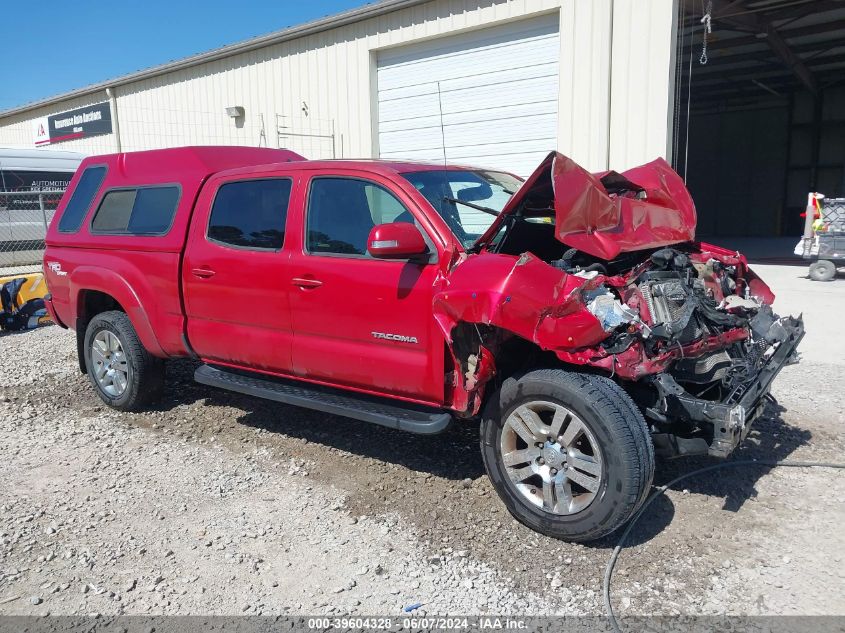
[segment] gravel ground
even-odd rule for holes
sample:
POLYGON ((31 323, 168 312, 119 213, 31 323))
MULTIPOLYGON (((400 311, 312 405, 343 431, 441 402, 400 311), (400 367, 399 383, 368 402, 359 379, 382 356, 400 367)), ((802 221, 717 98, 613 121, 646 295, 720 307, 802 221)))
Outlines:
MULTIPOLYGON (((437 437, 422 437, 205 388, 192 382, 193 362, 170 362, 166 398, 154 411, 127 415, 106 408, 76 367, 74 334, 54 326, 0 338, 0 614, 398 614, 405 605, 424 603, 416 614, 602 614, 601 577, 615 537, 590 545, 566 544, 540 536, 516 523, 503 508, 482 471, 477 428, 465 423, 437 437)), ((614 581, 614 604, 624 614, 845 614, 845 480, 839 471, 761 468, 719 471, 682 483, 657 502, 636 529, 630 548, 622 554, 614 581)), ((842 461, 845 365, 806 358, 801 365, 786 368, 774 386, 780 406, 771 408, 735 457, 842 461)), ((658 464, 656 485, 712 461, 691 459, 658 464)))

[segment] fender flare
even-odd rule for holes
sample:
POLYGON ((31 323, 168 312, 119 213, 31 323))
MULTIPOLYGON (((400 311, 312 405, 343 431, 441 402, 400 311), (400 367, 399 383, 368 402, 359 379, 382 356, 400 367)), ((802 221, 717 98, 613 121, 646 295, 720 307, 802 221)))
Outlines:
POLYGON ((161 347, 154 332, 147 313, 134 289, 124 278, 114 271, 90 266, 79 266, 71 273, 70 286, 71 307, 78 320, 82 315, 82 293, 86 291, 97 291, 112 297, 117 301, 127 314, 141 342, 148 351, 155 356, 163 358, 167 356, 161 347))

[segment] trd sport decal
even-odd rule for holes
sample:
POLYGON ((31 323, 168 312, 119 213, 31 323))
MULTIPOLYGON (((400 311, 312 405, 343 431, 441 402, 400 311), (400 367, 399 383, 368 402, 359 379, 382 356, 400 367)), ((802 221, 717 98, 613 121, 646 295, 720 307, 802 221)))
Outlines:
POLYGON ((67 271, 62 271, 61 263, 53 261, 48 261, 47 264, 48 269, 50 270, 58 276, 67 276, 67 271))

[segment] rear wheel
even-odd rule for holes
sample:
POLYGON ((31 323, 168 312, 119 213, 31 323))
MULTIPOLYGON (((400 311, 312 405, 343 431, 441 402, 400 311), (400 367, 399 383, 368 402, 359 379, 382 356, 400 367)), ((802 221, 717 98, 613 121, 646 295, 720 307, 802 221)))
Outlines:
POLYGON ((812 280, 817 281, 832 281, 836 275, 836 267, 833 262, 826 260, 819 260, 810 265, 809 270, 809 275, 812 280))
POLYGON ((653 474, 653 451, 645 422, 637 409, 629 404, 628 396, 614 383, 601 378, 558 370, 536 370, 516 379, 508 379, 488 403, 482 423, 481 448, 488 475, 511 514, 525 525, 546 535, 570 541, 589 541, 607 535, 629 519, 646 496, 653 474))
POLYGON ((86 367, 89 378, 103 401, 113 408, 126 411, 136 411, 161 396, 164 384, 164 362, 153 356, 143 347, 127 315, 119 311, 108 311, 96 315, 88 324, 84 340, 84 350, 86 367))

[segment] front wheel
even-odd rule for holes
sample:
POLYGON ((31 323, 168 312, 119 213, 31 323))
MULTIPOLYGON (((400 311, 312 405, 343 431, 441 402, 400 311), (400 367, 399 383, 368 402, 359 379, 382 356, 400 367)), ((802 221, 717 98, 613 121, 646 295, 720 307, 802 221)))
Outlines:
POLYGON ((137 411, 160 396, 164 386, 164 362, 151 355, 143 346, 127 315, 119 311, 109 311, 95 315, 88 324, 84 339, 84 350, 87 373, 102 400, 111 407, 125 411, 137 411))
POLYGON ((641 414, 624 391, 608 379, 558 370, 536 370, 517 378, 508 379, 487 404, 482 422, 481 446, 484 463, 494 487, 513 516, 528 527, 552 537, 570 541, 591 541, 611 533, 631 517, 645 497, 651 484, 654 467, 653 449, 648 428, 641 414))

